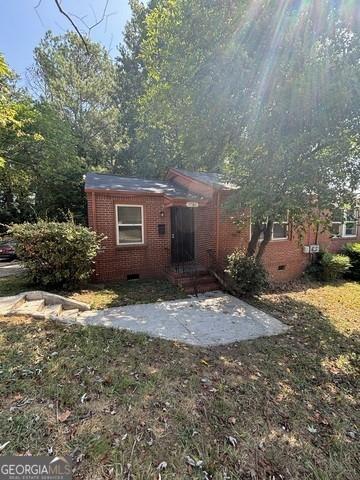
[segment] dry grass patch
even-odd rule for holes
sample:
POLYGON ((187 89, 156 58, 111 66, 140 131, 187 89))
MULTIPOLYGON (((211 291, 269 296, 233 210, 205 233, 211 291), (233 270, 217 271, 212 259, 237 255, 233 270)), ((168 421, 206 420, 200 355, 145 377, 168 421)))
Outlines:
POLYGON ((161 479, 307 480, 354 480, 358 478, 359 465, 357 459, 359 434, 357 428, 359 421, 356 405, 358 386, 358 361, 359 347, 354 303, 358 301, 347 293, 350 288, 354 295, 360 296, 360 284, 340 284, 335 287, 307 286, 292 292, 267 295, 254 303, 294 327, 285 335, 246 342, 225 347, 202 349, 134 334, 96 327, 67 326, 18 318, 3 318, 0 322, 0 420, 1 442, 11 441, 3 453, 47 454, 49 447, 56 454, 73 454, 76 479, 129 479, 138 480, 161 479), (167 467, 159 473, 157 466, 166 461, 167 467))
MULTIPOLYGON (((80 287, 72 291, 63 291, 48 289, 47 290, 87 303, 94 309, 100 309, 125 305, 144 303, 151 303, 161 301, 173 300, 186 297, 185 292, 176 286, 166 280, 152 279, 150 280, 140 280, 126 281, 102 284, 91 284, 84 287, 80 287)), ((35 285, 32 285, 27 282, 26 277, 23 275, 0 278, 0 297, 14 295, 27 290, 36 290, 40 288, 35 285)))

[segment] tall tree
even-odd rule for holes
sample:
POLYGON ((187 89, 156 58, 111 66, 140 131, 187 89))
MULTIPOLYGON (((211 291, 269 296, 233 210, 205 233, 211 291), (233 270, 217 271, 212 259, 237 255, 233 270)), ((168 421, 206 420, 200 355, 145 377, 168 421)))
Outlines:
POLYGON ((140 124, 140 100, 146 89, 147 79, 147 71, 141 53, 142 46, 147 34, 147 25, 146 20, 147 16, 155 7, 159 0, 152 0, 145 5, 141 0, 130 0, 130 4, 132 12, 132 16, 125 28, 123 40, 119 47, 119 54, 116 59, 116 75, 115 100, 121 113, 119 120, 121 124, 120 128, 126 130, 128 142, 126 147, 121 153, 121 164, 122 168, 121 172, 133 174, 146 174, 145 170, 144 159, 142 155, 141 140, 138 135, 140 124))
POLYGON ((15 74, 7 67, 5 60, 1 57, 0 72, 1 91, 0 106, 0 150, 3 161, 0 167, 0 224, 4 230, 4 225, 14 222, 30 221, 40 217, 63 218, 70 210, 77 219, 84 220, 85 214, 85 203, 82 188, 85 163, 77 154, 77 143, 69 122, 46 103, 35 102, 21 89, 17 87, 15 74))
POLYGON ((219 169, 226 173, 228 179, 240 187, 232 200, 237 206, 251 208, 254 226, 248 252, 261 257, 270 238, 273 223, 289 215, 301 225, 307 216, 313 220, 316 211, 320 217, 324 209, 349 203, 360 180, 359 149, 359 117, 360 97, 358 89, 360 70, 359 26, 332 2, 324 0, 321 10, 315 4, 283 0, 279 2, 268 0, 258 2, 242 1, 173 0, 161 2, 147 17, 147 36, 142 45, 142 57, 148 73, 148 84, 141 101, 143 130, 148 139, 147 158, 152 165, 161 159, 160 169, 175 163, 207 170, 219 169), (258 248, 261 232, 265 239, 258 248))
POLYGON ((6 62, 4 57, 0 52, 0 168, 4 167, 7 157, 11 156, 12 144, 9 140, 12 136, 20 138, 26 137, 26 126, 32 123, 34 115, 33 106, 28 96, 25 95, 23 91, 19 90, 16 86, 16 75, 9 67, 6 62))
POLYGON ((35 64, 31 72, 32 87, 41 100, 49 103, 58 113, 62 117, 68 121, 77 140, 77 156, 84 158, 88 167, 101 168, 111 171, 118 169, 119 153, 126 143, 126 136, 122 130, 119 118, 120 113, 115 104, 113 98, 115 71, 112 61, 104 47, 88 39, 86 49, 80 37, 71 31, 61 36, 56 36, 48 32, 35 50, 35 64))
POLYGON ((25 161, 31 165, 32 179, 30 187, 33 194, 33 207, 37 218, 49 218, 63 220, 70 212, 77 221, 85 222, 86 203, 83 191, 83 178, 86 171, 86 164, 83 158, 77 156, 77 138, 73 135, 71 126, 67 120, 60 117, 58 113, 48 104, 41 103, 36 105, 37 117, 32 127, 41 134, 43 140, 36 144, 32 143, 29 147, 25 161))
POLYGON ((33 126, 36 116, 36 111, 33 102, 25 93, 16 87, 16 75, 8 66, 3 56, 0 54, 0 230, 4 230, 3 224, 7 223, 15 218, 26 217, 29 213, 29 186, 32 176, 19 168, 19 152, 23 151, 31 143, 35 144, 43 139, 33 126))

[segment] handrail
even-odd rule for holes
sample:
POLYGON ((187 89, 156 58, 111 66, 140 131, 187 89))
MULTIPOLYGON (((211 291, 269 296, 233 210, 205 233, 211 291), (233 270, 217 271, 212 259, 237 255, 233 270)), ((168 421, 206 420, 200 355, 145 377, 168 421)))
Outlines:
POLYGON ((198 296, 199 273, 198 268, 196 268, 196 264, 194 260, 193 256, 189 251, 185 250, 183 251, 185 259, 172 265, 172 267, 175 271, 175 272, 180 274, 191 273, 191 280, 192 278, 191 286, 193 289, 195 297, 196 296, 198 296), (192 271, 187 270, 187 268, 192 261, 194 261, 194 270, 192 271))

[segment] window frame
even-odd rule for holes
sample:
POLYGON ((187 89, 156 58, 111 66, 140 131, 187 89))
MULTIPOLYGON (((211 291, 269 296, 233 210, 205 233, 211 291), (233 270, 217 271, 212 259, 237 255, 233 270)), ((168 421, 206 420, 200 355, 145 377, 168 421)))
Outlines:
POLYGON ((145 241, 144 234, 144 210, 143 205, 123 204, 115 204, 116 231, 116 242, 117 246, 131 246, 144 245, 145 241), (141 224, 129 224, 119 223, 119 216, 118 207, 122 207, 141 208, 141 224), (119 232, 119 227, 123 226, 137 226, 137 227, 141 226, 141 242, 132 242, 120 243, 119 232))
MULTIPOLYGON (((287 221, 281 222, 273 222, 273 226, 272 229, 270 242, 284 241, 288 241, 290 240, 289 231, 290 223, 289 218, 287 221), (273 230, 274 224, 278 224, 287 225, 287 237, 283 237, 275 238, 273 236, 273 230)), ((251 220, 250 222, 250 238, 251 240, 253 224, 251 220)), ((258 242, 262 242, 263 240, 264 239, 260 236, 263 235, 263 231, 260 235, 258 242)))
POLYGON ((333 234, 330 231, 331 237, 332 239, 347 238, 357 238, 358 234, 358 226, 357 209, 355 209, 353 213, 354 215, 354 220, 348 220, 347 213, 347 211, 343 211, 343 221, 332 221, 331 223, 331 227, 336 224, 340 226, 339 231, 340 229, 340 231, 339 235, 333 234), (355 233, 347 236, 346 232, 347 224, 354 224, 355 228, 355 233))
POLYGON ((273 222, 271 238, 271 241, 280 241, 289 240, 289 220, 288 220, 284 222, 273 222), (287 229, 286 227, 287 236, 285 237, 278 237, 274 238, 274 225, 277 225, 275 224, 282 225, 286 225, 287 229))

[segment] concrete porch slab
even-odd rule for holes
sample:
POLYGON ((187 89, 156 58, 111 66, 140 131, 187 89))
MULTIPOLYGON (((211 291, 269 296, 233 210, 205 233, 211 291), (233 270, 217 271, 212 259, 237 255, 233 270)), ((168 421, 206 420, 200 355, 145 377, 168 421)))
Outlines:
POLYGON ((139 332, 170 340, 178 341, 197 346, 212 346, 225 344, 267 336, 282 334, 287 331, 288 327, 275 318, 232 296, 219 291, 202 294, 197 297, 190 297, 186 299, 148 304, 135 305, 105 309, 101 311, 90 311, 79 314, 73 322, 85 325, 95 325, 139 332))

